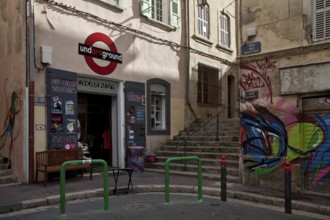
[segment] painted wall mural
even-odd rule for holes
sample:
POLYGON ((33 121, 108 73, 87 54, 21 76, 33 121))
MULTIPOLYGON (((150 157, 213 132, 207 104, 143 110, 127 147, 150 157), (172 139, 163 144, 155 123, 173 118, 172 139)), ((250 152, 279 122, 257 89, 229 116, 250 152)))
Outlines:
POLYGON ((3 86, 3 93, 1 96, 1 100, 2 106, 1 111, 3 111, 5 117, 1 119, 0 123, 2 123, 2 127, 0 139, 0 155, 5 157, 5 158, 9 159, 9 165, 10 163, 11 156, 13 149, 14 143, 21 131, 18 121, 16 120, 16 116, 20 113, 23 101, 23 89, 12 89, 8 88, 8 79, 5 79, 3 86), (15 130, 15 124, 18 124, 18 126, 15 130))
POLYGON ((330 185, 330 97, 323 97, 319 98, 320 102, 329 108, 322 111, 313 111, 299 112, 296 96, 273 96, 277 92, 272 91, 272 83, 276 82, 273 75, 276 74, 276 61, 265 60, 263 63, 259 62, 255 64, 246 64, 241 66, 241 80, 240 85, 243 98, 250 90, 256 90, 260 91, 259 96, 252 99, 246 99, 241 103, 240 108, 241 125, 240 136, 244 161, 244 165, 251 174, 260 176, 264 174, 268 174, 283 169, 285 162, 289 162, 293 164, 300 164, 305 187, 309 189, 319 183, 330 185))

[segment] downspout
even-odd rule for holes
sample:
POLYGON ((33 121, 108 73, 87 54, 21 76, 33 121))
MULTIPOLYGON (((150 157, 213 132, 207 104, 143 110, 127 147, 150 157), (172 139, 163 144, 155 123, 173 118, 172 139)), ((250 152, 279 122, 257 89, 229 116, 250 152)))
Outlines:
POLYGON ((189 97, 190 83, 190 76, 191 72, 190 63, 191 60, 190 55, 190 18, 190 3, 189 5, 190 0, 186 0, 186 10, 187 14, 186 18, 187 22, 186 21, 187 26, 186 30, 187 44, 187 63, 186 70, 187 68, 186 83, 186 102, 189 108, 193 114, 196 120, 197 118, 197 117, 190 103, 189 97))
POLYGON ((34 58, 35 60, 34 48, 34 0, 29 0, 29 7, 27 23, 28 34, 27 38, 28 50, 28 59, 27 63, 28 67, 28 76, 29 98, 29 102, 28 106, 29 108, 28 132, 28 171, 29 175, 28 182, 31 183, 33 182, 34 172, 34 97, 35 87, 34 80, 35 82, 34 71, 34 58))

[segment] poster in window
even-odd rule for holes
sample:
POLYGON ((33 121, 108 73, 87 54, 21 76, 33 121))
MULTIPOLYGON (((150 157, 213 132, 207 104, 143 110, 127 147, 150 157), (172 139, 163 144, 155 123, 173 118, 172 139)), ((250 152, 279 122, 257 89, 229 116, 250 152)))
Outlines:
POLYGON ((62 113, 62 101, 60 97, 58 96, 53 96, 52 99, 52 113, 62 113))
POLYGON ((67 119, 66 122, 66 132, 69 133, 75 133, 76 129, 76 119, 67 119))
POLYGON ((61 133, 63 130, 63 122, 62 115, 60 114, 52 114, 51 117, 51 132, 54 133, 61 133))
POLYGON ((74 106, 74 102, 71 100, 67 101, 65 103, 65 114, 68 115, 74 115, 74 108, 75 110, 74 106))

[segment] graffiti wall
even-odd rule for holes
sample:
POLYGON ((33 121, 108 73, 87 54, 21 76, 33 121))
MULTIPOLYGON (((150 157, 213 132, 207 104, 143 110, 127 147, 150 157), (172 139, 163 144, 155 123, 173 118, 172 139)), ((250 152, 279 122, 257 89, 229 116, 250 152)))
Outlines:
POLYGON ((2 87, 3 89, 1 98, 2 108, 2 113, 1 122, 2 126, 0 140, 0 155, 5 158, 8 162, 11 167, 11 162, 13 147, 15 146, 15 142, 17 138, 23 129, 18 121, 19 121, 19 114, 21 113, 23 100, 23 89, 18 87, 14 88, 9 87, 8 83, 9 81, 7 77, 3 83, 2 87))
POLYGON ((242 147, 242 155, 245 171, 246 171, 244 176, 247 183, 270 185, 274 187, 279 187, 283 186, 284 167, 286 162, 290 162, 293 168, 293 183, 296 189, 312 189, 325 190, 330 189, 330 94, 319 97, 308 98, 304 99, 300 102, 297 96, 280 96, 278 87, 279 83, 277 63, 266 59, 265 61, 249 64, 241 65, 241 69, 240 88, 241 94, 244 98, 240 106, 240 114, 241 122, 240 139, 242 147))
POLYGON ((0 64, 1 68, 0 73, 0 156, 6 158, 11 165, 12 172, 17 178, 19 183, 24 181, 24 161, 23 157, 24 147, 24 132, 25 128, 23 123, 24 119, 24 90, 26 78, 26 50, 25 39, 26 35, 25 26, 26 21, 24 18, 25 9, 23 1, 17 0, 0 0, 0 7, 0 64))

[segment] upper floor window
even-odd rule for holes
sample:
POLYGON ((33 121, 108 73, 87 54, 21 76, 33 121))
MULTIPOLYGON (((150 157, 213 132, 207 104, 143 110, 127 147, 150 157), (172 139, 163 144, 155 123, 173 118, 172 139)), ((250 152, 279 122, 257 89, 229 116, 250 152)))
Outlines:
POLYGON ((197 102, 200 104, 208 104, 217 105, 221 104, 221 83, 219 77, 219 71, 216 69, 212 68, 202 65, 198 64, 198 75, 197 96, 197 102))
POLYGON ((101 0, 101 1, 109 4, 112 5, 120 7, 121 6, 122 0, 101 0))
POLYGON ((228 16, 224 14, 220 13, 219 24, 219 28, 220 34, 219 32, 220 38, 220 46, 228 48, 230 48, 230 31, 229 33, 230 28, 229 21, 230 21, 228 16))
POLYGON ((141 0, 141 13, 145 16, 159 22, 161 22, 175 27, 179 27, 180 23, 180 9, 179 11, 180 0, 141 0))
POLYGON ((147 98, 148 108, 147 112, 148 124, 147 126, 148 130, 148 134, 162 135, 160 134, 168 135, 170 132, 170 84, 164 80, 158 79, 151 79, 147 81, 147 98))
POLYGON ((199 35, 204 37, 209 38, 209 9, 208 5, 198 5, 198 15, 197 19, 198 33, 199 35))
POLYGON ((313 3, 313 11, 314 15, 313 24, 313 40, 322 40, 330 37, 330 0, 314 0, 313 3))

